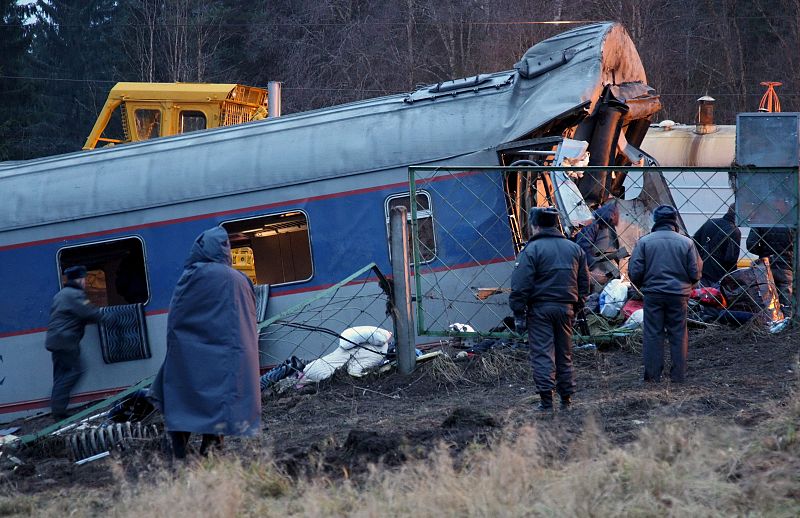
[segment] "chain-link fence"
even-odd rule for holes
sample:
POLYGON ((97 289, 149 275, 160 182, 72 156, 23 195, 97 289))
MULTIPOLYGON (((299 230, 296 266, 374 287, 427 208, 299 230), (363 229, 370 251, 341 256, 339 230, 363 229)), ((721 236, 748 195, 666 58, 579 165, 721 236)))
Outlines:
POLYGON ((328 288, 301 302, 259 323, 259 346, 266 363, 276 366, 262 377, 262 391, 284 379, 289 379, 293 382, 316 382, 329 377, 339 368, 346 368, 350 374, 357 375, 383 365, 393 357, 393 339, 394 323, 391 316, 390 283, 374 263, 362 268, 328 288))
POLYGON ((410 222, 415 279, 416 321, 418 335, 449 336, 474 332, 486 336, 508 336, 510 279, 516 256, 530 237, 528 214, 531 207, 554 207, 559 210, 561 231, 586 251, 593 294, 587 302, 588 322, 580 327, 586 335, 634 329, 641 320, 642 294, 627 281, 628 259, 639 239, 651 231, 654 210, 660 205, 671 205, 679 210, 678 231, 692 237, 704 264, 701 280, 690 299, 690 318, 703 323, 739 325, 754 319, 770 325, 793 313, 794 246, 797 235, 797 169, 613 167, 413 167, 409 169, 411 200, 410 222))

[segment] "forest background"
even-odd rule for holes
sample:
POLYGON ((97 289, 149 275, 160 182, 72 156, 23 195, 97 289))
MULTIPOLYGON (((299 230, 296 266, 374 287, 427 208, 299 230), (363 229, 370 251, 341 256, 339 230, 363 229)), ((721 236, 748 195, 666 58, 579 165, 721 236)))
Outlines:
POLYGON ((754 110, 764 89, 760 81, 782 81, 784 86, 778 89, 784 111, 800 110, 800 0, 152 0, 0 0, 0 160, 17 160, 80 150, 111 87, 118 81, 193 82, 221 82, 265 86, 269 80, 283 82, 283 114, 413 90, 416 85, 510 69, 528 47, 549 36, 591 21, 615 20, 624 23, 639 51, 651 85, 662 95, 664 109, 655 118, 693 123, 697 97, 707 94, 717 99, 717 122, 733 124, 737 112, 754 110))

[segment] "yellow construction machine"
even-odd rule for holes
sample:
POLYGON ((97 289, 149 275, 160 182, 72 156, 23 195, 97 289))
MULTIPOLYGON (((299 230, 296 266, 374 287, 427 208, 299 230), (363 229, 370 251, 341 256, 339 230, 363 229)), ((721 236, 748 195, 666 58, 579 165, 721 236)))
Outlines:
POLYGON ((153 138, 180 134, 217 127, 227 126, 280 115, 280 83, 270 83, 269 90, 236 84, 152 83, 120 82, 113 87, 103 108, 83 148, 88 151, 100 145, 112 145, 147 140, 153 138), (117 132, 116 139, 105 135, 108 130, 117 132), (120 122, 109 125, 117 114, 120 122))

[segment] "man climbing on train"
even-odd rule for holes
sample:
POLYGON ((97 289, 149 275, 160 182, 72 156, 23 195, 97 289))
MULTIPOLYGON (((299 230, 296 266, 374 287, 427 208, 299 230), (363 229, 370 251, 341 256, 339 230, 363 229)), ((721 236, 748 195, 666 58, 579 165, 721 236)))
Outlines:
POLYGON ((65 286, 55 295, 51 306, 50 317, 45 345, 46 349, 51 352, 53 365, 53 385, 51 399, 52 416, 59 420, 67 417, 67 408, 71 392, 83 374, 80 357, 80 342, 84 335, 86 323, 100 322, 102 316, 100 310, 90 302, 85 293, 87 271, 86 267, 78 265, 65 269, 63 273, 66 278, 65 286))

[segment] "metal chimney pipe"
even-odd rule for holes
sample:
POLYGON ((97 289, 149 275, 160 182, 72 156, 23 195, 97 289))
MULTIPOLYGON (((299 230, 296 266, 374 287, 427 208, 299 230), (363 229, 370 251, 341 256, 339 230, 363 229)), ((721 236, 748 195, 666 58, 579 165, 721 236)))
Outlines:
POLYGON ((268 84, 268 118, 281 117, 281 87, 282 83, 277 81, 270 81, 268 84))
POLYGON ((707 95, 697 98, 698 106, 698 116, 696 124, 695 133, 700 134, 708 134, 716 132, 717 128, 714 121, 714 107, 715 99, 707 95))

